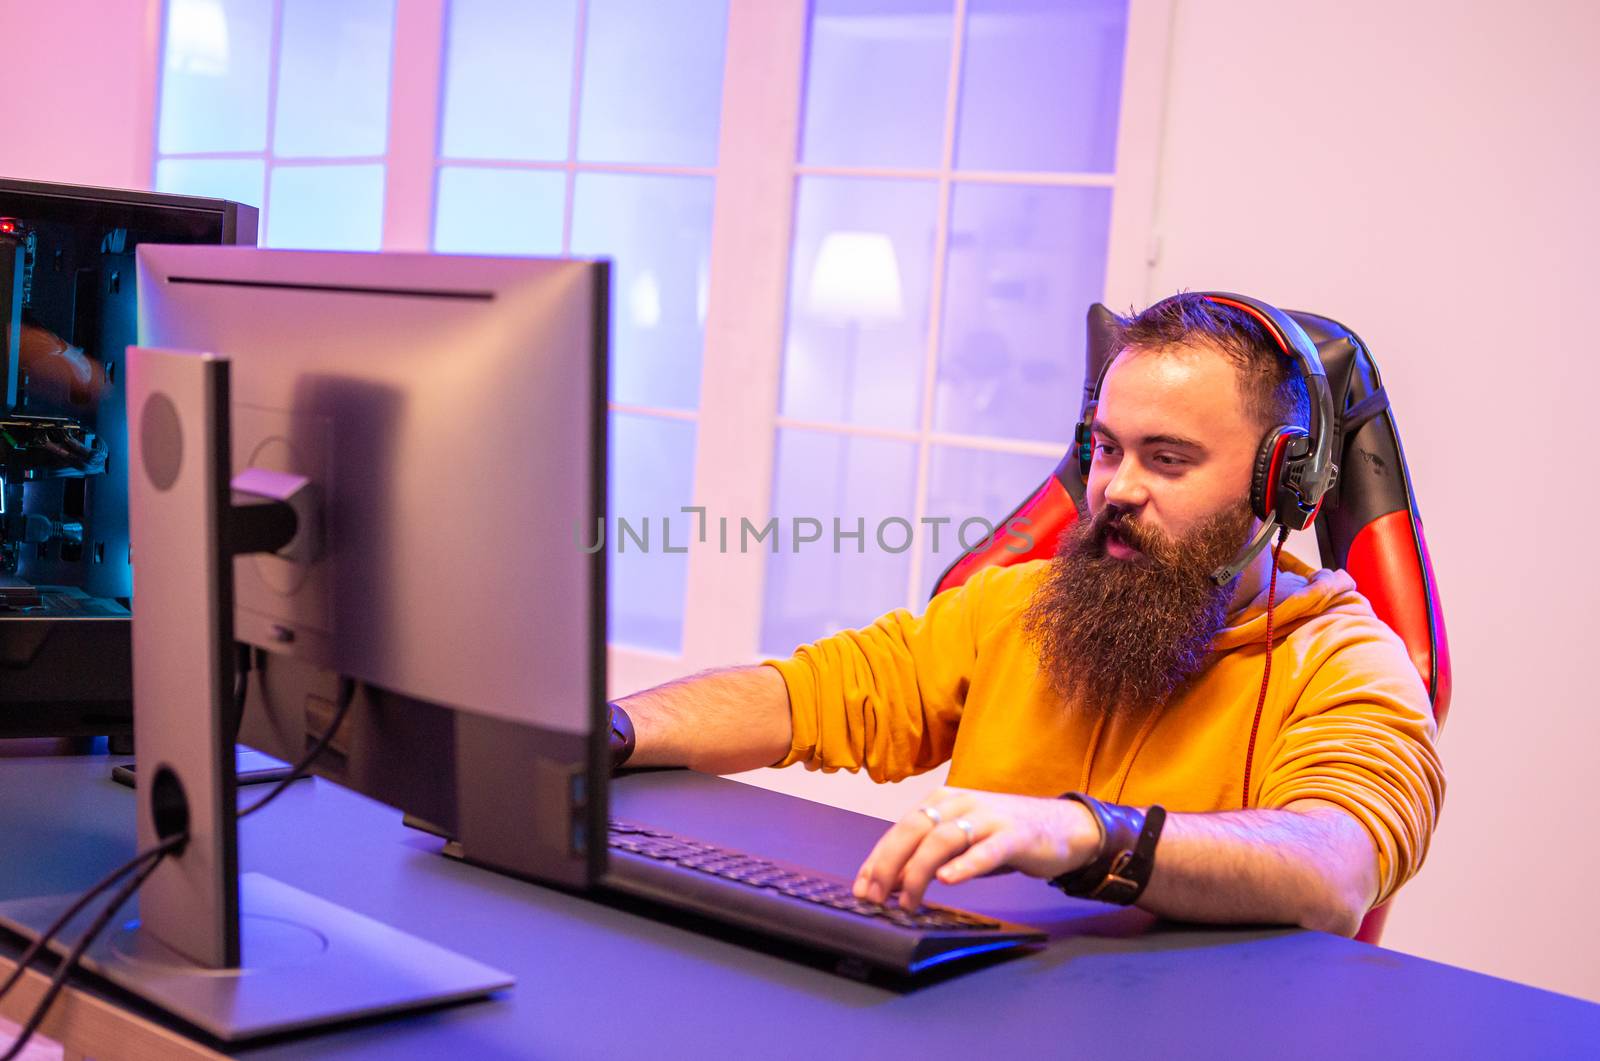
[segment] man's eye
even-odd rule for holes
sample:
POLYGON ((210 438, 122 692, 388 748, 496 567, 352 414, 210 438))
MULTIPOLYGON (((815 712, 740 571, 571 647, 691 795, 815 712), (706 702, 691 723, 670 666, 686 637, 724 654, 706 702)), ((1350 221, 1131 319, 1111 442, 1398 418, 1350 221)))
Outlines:
POLYGON ((1095 448, 1096 452, 1107 457, 1114 456, 1117 452, 1115 444, 1103 441, 1096 444, 1095 448))
POLYGON ((1183 467, 1187 463, 1183 458, 1170 454, 1157 454, 1154 459, 1155 463, 1166 469, 1175 469, 1183 467))

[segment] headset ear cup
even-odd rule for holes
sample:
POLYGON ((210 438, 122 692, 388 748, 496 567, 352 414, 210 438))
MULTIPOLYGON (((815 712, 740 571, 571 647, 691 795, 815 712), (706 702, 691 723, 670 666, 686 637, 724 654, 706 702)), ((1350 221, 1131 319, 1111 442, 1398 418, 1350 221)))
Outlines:
POLYGON ((1080 474, 1086 483, 1092 465, 1093 453, 1092 430, 1087 422, 1081 422, 1076 426, 1075 437, 1075 443, 1080 474))
POLYGON ((1262 440, 1254 463, 1250 493, 1250 507, 1256 518, 1266 521, 1276 507, 1276 488, 1278 458, 1284 447, 1286 436, 1292 433, 1290 428, 1281 426, 1268 432, 1262 440))

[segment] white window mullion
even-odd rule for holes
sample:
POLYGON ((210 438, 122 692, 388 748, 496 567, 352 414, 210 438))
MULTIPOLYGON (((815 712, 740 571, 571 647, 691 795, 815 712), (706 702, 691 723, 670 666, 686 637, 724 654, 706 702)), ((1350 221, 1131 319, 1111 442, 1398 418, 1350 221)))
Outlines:
MULTIPOLYGON (((807 10, 806 0, 730 0, 710 263, 701 399, 696 451, 695 497, 710 521, 725 516, 736 526, 741 517, 763 522, 771 506, 776 413, 781 372, 807 10)), ((696 542, 690 551, 682 668, 686 671, 758 657, 765 552, 718 551, 714 523, 704 546, 696 542)))
MULTIPOLYGON (((277 161, 277 164, 308 167, 317 166, 338 166, 372 164, 386 164, 390 157, 386 155, 354 156, 308 156, 296 155, 277 161)), ((261 157, 256 154, 236 154, 215 156, 197 155, 170 155, 163 158, 194 159, 220 158, 225 159, 252 159, 261 157)))
POLYGON ((804 164, 796 167, 800 176, 830 176, 901 181, 916 180, 931 181, 945 179, 958 183, 1084 187, 1111 187, 1114 183, 1114 175, 1107 173, 1044 173, 1024 171, 954 171, 804 164))
POLYGON ((200 160, 204 161, 213 160, 253 161, 263 158, 263 151, 252 151, 176 152, 160 154, 159 159, 164 160, 200 160))
POLYGON ((570 97, 566 159, 562 168, 565 173, 562 254, 571 254, 580 122, 581 116, 584 70, 588 29, 588 0, 578 0, 575 21, 573 70, 570 97))
POLYGON ((448 165, 484 169, 497 169, 618 174, 715 177, 717 171, 716 167, 670 164, 522 160, 506 159, 482 159, 466 157, 453 157, 448 160, 448 165))
POLYGON ((1038 173, 1023 171, 1010 172, 973 170, 950 173, 950 179, 957 183, 1043 186, 1048 187, 1112 187, 1115 183, 1114 175, 1106 173, 1038 173))
POLYGON ((443 88, 442 76, 446 6, 446 0, 396 0, 390 87, 382 249, 389 251, 428 251, 431 247, 438 130, 443 88))
POLYGON ((1148 304, 1152 294, 1148 287, 1156 255, 1154 217, 1161 131, 1168 73, 1173 0, 1130 0, 1123 78, 1105 288, 1106 303, 1118 309, 1148 304))
POLYGON ((939 187, 930 280, 929 323, 923 372, 920 422, 912 524, 915 535, 910 557, 906 604, 915 609, 926 599, 921 542, 922 517, 926 514, 932 448, 929 439, 933 426, 937 387, 938 361, 943 328, 943 303, 947 266, 956 130, 959 114, 961 76, 966 24, 967 0, 956 0, 951 41, 951 55, 941 152, 939 187))
POLYGON ((259 214, 258 245, 266 247, 270 213, 277 103, 284 18, 284 0, 273 0, 272 23, 268 61, 268 80, 266 100, 266 120, 263 153, 263 175, 262 200, 259 214))
POLYGON ((608 412, 614 413, 693 422, 699 419, 698 411, 692 410, 630 404, 611 401, 608 405, 608 412))

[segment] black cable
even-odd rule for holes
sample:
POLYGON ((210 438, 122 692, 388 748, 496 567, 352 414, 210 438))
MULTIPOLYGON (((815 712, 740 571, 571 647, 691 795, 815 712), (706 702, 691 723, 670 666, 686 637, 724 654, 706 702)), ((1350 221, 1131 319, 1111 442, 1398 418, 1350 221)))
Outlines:
POLYGON ((174 841, 187 840, 185 835, 165 841, 136 855, 94 884, 75 900, 21 955, 15 968, 0 988, 0 998, 4 997, 21 978, 25 970, 60 932, 95 898, 146 861, 164 856, 180 844, 174 841))
POLYGON ((247 700, 249 684, 249 674, 252 668, 252 647, 243 643, 235 642, 235 671, 233 697, 233 714, 229 721, 231 737, 228 744, 236 743, 241 726, 247 700))
POLYGON ((188 841, 187 833, 176 835, 146 853, 155 857, 127 881, 79 938, 72 948, 62 959, 48 987, 7 1052, 0 1057, 0 1061, 14 1061, 42 1023, 48 1011, 86 950, 103 931, 121 908, 143 884, 173 849, 188 841))
POLYGON ((241 819, 262 809, 275 799, 294 782, 306 776, 310 766, 325 749, 337 733, 354 699, 357 684, 351 678, 341 678, 337 708, 333 719, 325 731, 305 754, 292 768, 289 774, 258 800, 236 814, 237 819, 241 819))
MULTIPOLYGON (((94 885, 74 902, 25 952, 0 992, 0 998, 19 980, 26 968, 53 938, 97 896, 143 862, 148 862, 127 881, 65 956, 40 1001, 15 1040, 0 1061, 13 1061, 36 1031, 84 952, 104 930, 114 916, 169 854, 188 842, 188 833, 180 833, 136 856, 94 885)), ((265 807, 295 781, 305 776, 310 766, 336 736, 354 700, 356 685, 352 679, 342 678, 334 717, 325 731, 286 776, 259 800, 237 813, 236 818, 242 818, 265 807)), ((235 688, 235 701, 242 701, 247 685, 247 669, 240 667, 235 688)))

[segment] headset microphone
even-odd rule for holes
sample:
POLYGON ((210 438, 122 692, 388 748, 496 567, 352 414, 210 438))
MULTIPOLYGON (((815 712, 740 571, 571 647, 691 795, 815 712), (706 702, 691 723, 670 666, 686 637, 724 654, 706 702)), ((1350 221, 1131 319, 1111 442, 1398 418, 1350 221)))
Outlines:
POLYGON ((1216 569, 1210 576, 1210 580, 1218 587, 1226 586, 1239 576, 1242 572, 1268 544, 1275 531, 1282 530, 1287 534, 1287 528, 1281 527, 1275 514, 1264 521, 1260 529, 1231 564, 1216 569))

